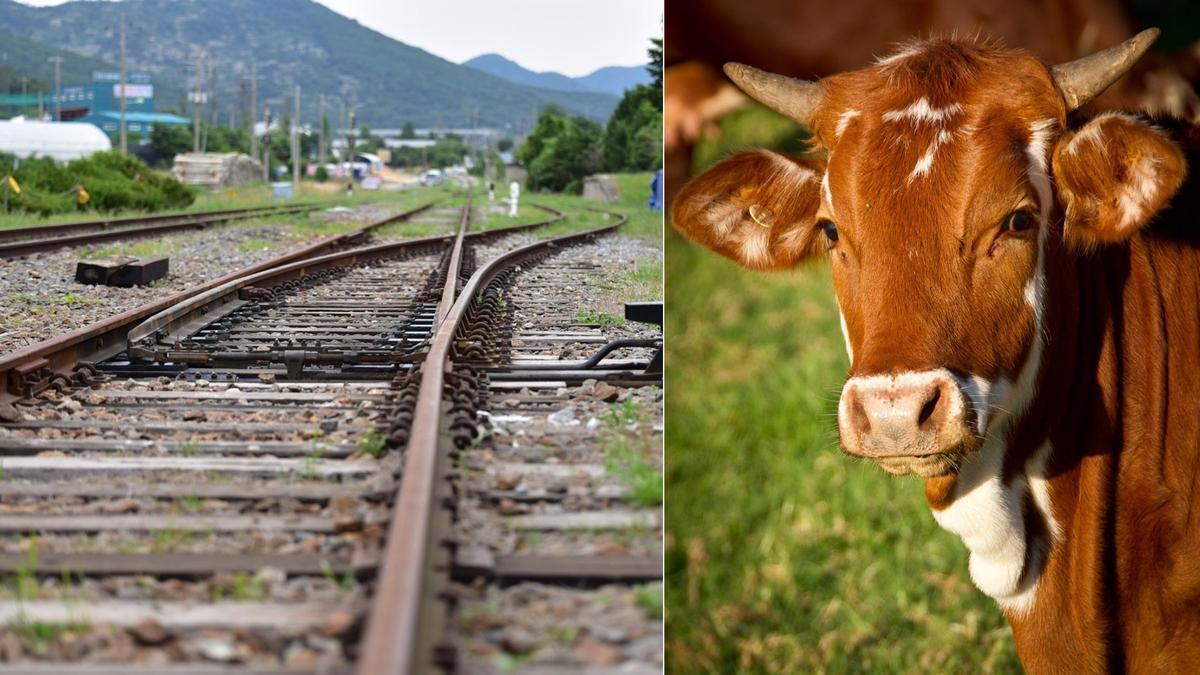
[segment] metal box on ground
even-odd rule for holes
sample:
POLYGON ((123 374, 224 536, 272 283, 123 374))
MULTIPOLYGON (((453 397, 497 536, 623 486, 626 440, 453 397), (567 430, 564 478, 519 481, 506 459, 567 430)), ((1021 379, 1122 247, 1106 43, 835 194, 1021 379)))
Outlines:
POLYGON ((77 263, 75 281, 84 284, 124 287, 141 286, 166 277, 169 271, 169 257, 139 259, 131 257, 122 257, 81 261, 77 263))

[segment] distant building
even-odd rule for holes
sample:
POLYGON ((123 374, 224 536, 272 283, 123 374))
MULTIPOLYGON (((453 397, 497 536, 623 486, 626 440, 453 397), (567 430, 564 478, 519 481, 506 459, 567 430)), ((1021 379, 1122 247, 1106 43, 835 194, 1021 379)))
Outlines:
POLYGON ((93 125, 82 123, 60 123, 36 121, 27 121, 22 118, 7 121, 0 121, 0 152, 11 154, 21 158, 33 156, 47 157, 60 161, 68 161, 88 156, 95 152, 109 150, 113 147, 108 137, 93 125))
POLYGON ((148 143, 151 132, 156 124, 187 125, 191 122, 188 118, 154 111, 154 87, 149 73, 136 72, 127 74, 123 92, 119 72, 97 71, 93 73, 93 80, 90 84, 64 86, 59 95, 51 95, 49 110, 54 111, 57 105, 61 105, 61 121, 74 121, 92 123, 115 141, 119 136, 120 112, 120 97, 123 93, 126 101, 126 130, 130 142, 135 144, 148 143))

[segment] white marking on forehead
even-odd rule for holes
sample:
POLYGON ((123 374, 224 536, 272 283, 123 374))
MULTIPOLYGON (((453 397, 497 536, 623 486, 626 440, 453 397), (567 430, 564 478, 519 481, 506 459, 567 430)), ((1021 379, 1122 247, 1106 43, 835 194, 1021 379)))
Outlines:
POLYGON ((822 177, 821 182, 822 193, 829 208, 831 214, 836 218, 836 214, 833 206, 831 190, 829 184, 829 176, 828 169, 822 177))
POLYGON ((1047 172, 1048 163, 1047 156, 1050 138, 1057 124, 1056 120, 1048 118, 1035 121, 1030 124, 1030 140, 1027 149, 1027 155, 1036 166, 1043 173, 1047 172))
POLYGON ((906 120, 911 120, 915 123, 925 122, 929 123, 944 124, 952 117, 963 112, 961 105, 956 103, 943 107, 933 107, 925 96, 905 108, 886 112, 881 116, 884 121, 896 122, 906 120))
POLYGON ((915 179, 930 173, 935 158, 938 150, 941 146, 953 139, 955 135, 943 129, 938 131, 934 138, 930 143, 926 151, 918 160, 908 178, 910 183, 915 179))
POLYGON ((840 137, 844 132, 852 119, 860 114, 859 110, 848 109, 840 114, 835 129, 835 140, 840 138, 840 137))

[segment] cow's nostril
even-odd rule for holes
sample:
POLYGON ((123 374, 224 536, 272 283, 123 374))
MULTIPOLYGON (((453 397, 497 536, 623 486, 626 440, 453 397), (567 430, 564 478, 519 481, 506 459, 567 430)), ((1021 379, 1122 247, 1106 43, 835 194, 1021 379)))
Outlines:
POLYGON ((863 434, 869 433, 871 428, 870 417, 859 396, 852 390, 850 393, 850 414, 853 427, 863 434))
POLYGON ((922 407, 919 414, 917 423, 919 428, 924 428, 929 419, 933 416, 941 397, 941 387, 934 387, 929 398, 922 407))

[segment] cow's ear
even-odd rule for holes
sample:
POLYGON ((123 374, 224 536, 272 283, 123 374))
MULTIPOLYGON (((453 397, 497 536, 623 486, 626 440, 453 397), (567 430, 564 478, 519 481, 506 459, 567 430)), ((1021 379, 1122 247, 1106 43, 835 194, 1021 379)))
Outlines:
POLYGON ((826 245, 815 220, 820 201, 820 183, 822 167, 818 164, 763 150, 737 153, 711 167, 688 183, 674 201, 672 220, 675 227, 691 239, 750 268, 761 269, 786 268, 823 249, 826 245))
POLYGON ((1065 237, 1068 244, 1086 250, 1105 243, 1125 241, 1151 220, 1179 188, 1186 172, 1185 161, 1179 147, 1157 129, 1135 118, 1120 114, 1109 114, 1094 119, 1077 131, 1065 133, 1056 145, 1053 157, 1053 169, 1059 194, 1065 210, 1065 237))

